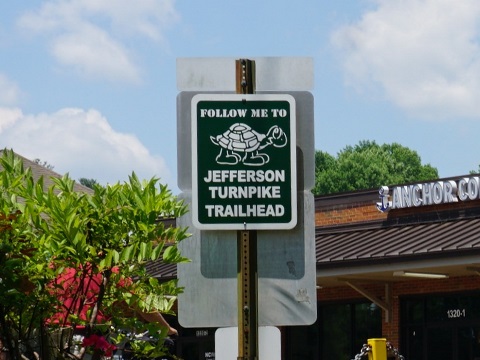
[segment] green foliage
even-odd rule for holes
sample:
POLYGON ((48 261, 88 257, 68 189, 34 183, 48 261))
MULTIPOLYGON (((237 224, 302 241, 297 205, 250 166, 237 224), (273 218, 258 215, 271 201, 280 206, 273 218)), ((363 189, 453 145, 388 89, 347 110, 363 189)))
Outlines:
POLYGON ((163 347, 163 341, 167 336, 167 331, 164 329, 159 332, 155 331, 158 330, 150 325, 147 325, 146 328, 152 336, 149 337, 148 341, 141 339, 132 338, 127 336, 123 334, 116 334, 116 336, 111 338, 115 344, 124 344, 128 341, 129 349, 136 354, 137 358, 143 359, 154 358, 160 358, 165 354, 165 350, 163 347))
MULTIPOLYGON (((35 333, 58 311, 59 301, 58 291, 65 291, 60 287, 52 286, 53 281, 67 269, 76 269, 79 277, 98 276, 102 279, 99 296, 87 320, 81 320, 79 309, 71 308, 68 320, 72 327, 84 324, 96 327, 98 312, 105 313, 113 325, 124 326, 131 324, 131 313, 137 310, 170 312, 176 296, 181 290, 174 281, 162 283, 152 278, 146 273, 145 264, 149 261, 161 260, 174 263, 188 261, 178 252, 177 243, 188 237, 186 229, 166 226, 160 219, 180 216, 186 213, 186 206, 175 198, 168 189, 155 178, 141 182, 133 172, 128 182, 105 187, 95 186, 90 193, 74 192, 74 181, 67 176, 52 179, 53 185, 45 190, 42 178, 35 180, 30 169, 24 169, 23 164, 12 151, 4 151, 0 163, 0 336, 7 340, 13 359, 21 358, 20 347, 24 348, 35 333)), ((86 296, 79 290, 74 296, 86 296)), ((136 322, 137 329, 141 330, 141 323, 136 322)))
POLYGON ((479 164, 477 170, 471 170, 470 169, 469 174, 480 174, 480 166, 479 164))
POLYGON ((379 145, 373 141, 361 141, 358 145, 346 147, 338 153, 337 159, 324 151, 317 151, 315 155, 316 175, 316 182, 314 190, 315 195, 322 195, 348 191, 377 188, 383 185, 404 183, 439 178, 437 169, 429 165, 422 165, 420 156, 416 152, 396 143, 379 145))
POLYGON ((94 179, 82 178, 80 178, 79 181, 80 184, 89 188, 94 189, 95 186, 100 184, 94 179))

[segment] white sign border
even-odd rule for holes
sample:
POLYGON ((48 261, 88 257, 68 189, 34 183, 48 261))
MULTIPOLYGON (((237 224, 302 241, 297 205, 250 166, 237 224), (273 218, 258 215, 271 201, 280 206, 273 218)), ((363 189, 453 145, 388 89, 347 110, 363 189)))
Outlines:
POLYGON ((191 156, 192 162, 192 221, 194 226, 201 230, 286 230, 293 229, 297 224, 297 177, 296 144, 296 104, 295 99, 292 95, 286 94, 198 94, 192 97, 191 108, 191 132, 192 152, 191 156), (245 224, 235 223, 203 224, 198 221, 198 166, 196 153, 197 147, 197 104, 201 101, 244 101, 285 101, 289 102, 290 108, 290 153, 291 165, 290 169, 291 179, 291 220, 287 223, 249 223, 245 224))

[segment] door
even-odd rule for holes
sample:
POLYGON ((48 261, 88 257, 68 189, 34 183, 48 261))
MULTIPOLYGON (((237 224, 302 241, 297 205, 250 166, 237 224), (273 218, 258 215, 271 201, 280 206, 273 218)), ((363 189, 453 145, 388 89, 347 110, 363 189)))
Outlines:
POLYGON ((480 294, 477 292, 467 293, 439 294, 410 297, 401 301, 401 329, 402 355, 409 360, 480 360, 480 294))

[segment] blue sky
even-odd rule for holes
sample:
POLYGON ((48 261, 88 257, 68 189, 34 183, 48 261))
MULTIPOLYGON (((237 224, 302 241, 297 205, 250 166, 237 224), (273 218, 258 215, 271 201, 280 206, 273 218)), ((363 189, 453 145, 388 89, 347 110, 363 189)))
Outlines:
POLYGON ((96 179, 102 183, 124 181, 133 170, 142 178, 158 177, 175 190, 177 169, 176 114, 176 58, 252 57, 275 56, 313 57, 315 66, 315 148, 335 155, 347 145, 355 145, 361 140, 376 140, 379 144, 397 142, 418 152, 424 162, 438 168, 441 177, 463 175, 478 168, 480 148, 480 3, 476 0, 389 0, 353 1, 275 0, 234 2, 222 0, 207 0, 202 2, 165 0, 38 0, 0 2, 0 147, 7 147, 30 159, 39 158, 55 166, 54 171, 70 174, 74 179, 84 177, 96 179))

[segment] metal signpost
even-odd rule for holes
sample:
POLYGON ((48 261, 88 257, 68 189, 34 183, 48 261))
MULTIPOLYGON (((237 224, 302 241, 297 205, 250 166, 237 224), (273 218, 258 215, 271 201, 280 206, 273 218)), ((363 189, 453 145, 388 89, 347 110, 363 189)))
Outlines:
POLYGON ((177 220, 180 226, 189 226, 193 238, 179 244, 183 254, 192 259, 191 263, 178 265, 179 286, 185 286, 185 292, 179 296, 179 320, 183 327, 219 327, 238 326, 238 360, 252 360, 258 357, 258 326, 305 325, 313 323, 316 319, 314 232, 314 203, 311 191, 314 182, 313 109, 313 96, 304 91, 277 91, 283 87, 280 75, 270 76, 270 70, 286 67, 287 84, 296 90, 309 86, 311 62, 305 59, 261 58, 257 62, 268 76, 257 75, 261 88, 275 79, 274 92, 254 93, 256 80, 255 72, 256 62, 244 59, 235 61, 233 83, 236 93, 228 91, 230 79, 223 83, 218 80, 217 73, 228 74, 224 66, 231 63, 229 59, 189 59, 179 65, 184 71, 177 73, 180 90, 189 89, 193 92, 182 91, 178 97, 179 183, 182 198, 191 205, 191 212, 177 220), (237 282, 237 299, 232 295, 233 279, 237 282), (216 71, 211 71, 203 65, 216 65, 216 71), (307 74, 308 81, 302 78, 303 73, 307 74), (235 308, 236 317, 231 317, 235 308))
MULTIPOLYGON (((246 221, 245 228, 237 233, 237 265, 238 287, 237 291, 238 301, 238 360, 253 360, 257 358, 258 352, 258 289, 257 246, 257 235, 256 231, 247 230, 246 221)), ((236 61, 236 85, 237 93, 247 94, 248 93, 253 94, 255 91, 255 69, 254 62, 244 59, 236 61)), ((267 154, 266 163, 270 159, 267 154)), ((242 103, 247 103, 243 99, 242 103)))

